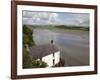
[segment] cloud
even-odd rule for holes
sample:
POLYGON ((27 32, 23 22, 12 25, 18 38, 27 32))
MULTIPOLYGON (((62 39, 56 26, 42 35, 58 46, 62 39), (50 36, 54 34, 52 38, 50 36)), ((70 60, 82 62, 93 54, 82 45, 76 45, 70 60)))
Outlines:
POLYGON ((82 14, 72 14, 72 15, 74 19, 75 20, 76 20, 77 25, 85 26, 89 26, 89 14, 85 14, 81 13, 82 14))
MULTIPOLYGON (((27 11, 23 11, 23 19, 24 17, 23 22, 27 22, 31 23, 29 22, 30 20, 28 19, 30 19, 34 20, 30 22, 32 22, 34 22, 30 24, 37 23, 39 24, 40 22, 41 24, 44 23, 51 24, 57 22, 58 18, 59 15, 57 13, 43 12, 35 12, 27 11)), ((27 23, 27 24, 28 24, 29 23, 27 23)))
POLYGON ((32 25, 36 24, 40 25, 44 25, 48 24, 46 25, 53 24, 65 25, 69 25, 84 26, 89 26, 89 14, 81 13, 71 13, 63 12, 65 13, 58 12, 60 13, 56 12, 41 12, 43 11, 40 12, 36 11, 38 12, 34 11, 23 11, 23 24, 28 24, 32 25))
POLYGON ((57 13, 54 13, 50 14, 49 18, 48 23, 56 23, 59 19, 59 15, 57 13))

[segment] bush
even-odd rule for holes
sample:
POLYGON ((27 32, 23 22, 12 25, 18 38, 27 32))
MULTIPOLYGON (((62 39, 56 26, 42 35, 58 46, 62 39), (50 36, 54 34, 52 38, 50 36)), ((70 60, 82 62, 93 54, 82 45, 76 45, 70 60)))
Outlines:
POLYGON ((28 52, 27 52, 25 48, 23 50, 23 68, 31 68, 32 66, 32 62, 28 52))
POLYGON ((42 67, 47 67, 48 65, 48 64, 42 61, 41 63, 43 63, 39 66, 42 67))
POLYGON ((43 67, 47 67, 48 66, 47 63, 46 63, 42 61, 36 60, 32 60, 29 54, 29 53, 26 48, 26 44, 30 47, 36 44, 34 43, 33 38, 32 36, 33 32, 33 31, 25 25, 23 27, 23 68, 34 68, 43 67))
POLYGON ((34 41, 33 40, 33 36, 32 38, 33 31, 25 25, 23 27, 23 44, 24 48, 26 44, 30 47, 33 45, 35 45, 34 41))
POLYGON ((32 40, 33 36, 32 38, 33 31, 25 25, 23 27, 23 68, 31 68, 32 66, 32 61, 30 57, 29 52, 27 52, 26 47, 26 43, 29 47, 33 45, 33 38, 32 40))
POLYGON ((29 28, 27 27, 29 26, 23 25, 23 33, 25 34, 32 35, 33 31, 29 28))
POLYGON ((48 64, 40 60, 33 60, 32 62, 32 66, 36 68, 40 67, 40 68, 49 66, 47 65, 48 64))

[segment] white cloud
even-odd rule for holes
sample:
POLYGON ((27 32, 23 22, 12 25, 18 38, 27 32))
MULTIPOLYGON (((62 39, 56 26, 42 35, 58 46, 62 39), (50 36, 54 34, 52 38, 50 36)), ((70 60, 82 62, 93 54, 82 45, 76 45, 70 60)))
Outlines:
POLYGON ((89 14, 81 13, 83 14, 77 13, 64 13, 50 12, 43 12, 39 11, 41 12, 36 11, 38 12, 34 11, 23 11, 23 24, 28 24, 32 25, 33 24, 39 24, 37 25, 41 24, 39 25, 48 24, 58 24, 65 25, 63 24, 68 25, 72 25, 81 26, 79 25, 84 26, 89 26, 89 14))
POLYGON ((55 22, 56 23, 59 19, 59 15, 56 13, 51 13, 49 17, 48 23, 54 23, 55 22))
POLYGON ((75 15, 73 14, 74 19, 77 21, 77 25, 80 25, 85 26, 89 25, 89 14, 77 14, 77 17, 75 13, 75 15))
POLYGON ((39 23, 44 22, 51 24, 57 22, 58 18, 59 15, 57 13, 43 12, 35 12, 27 11, 23 11, 23 17, 27 19, 23 19, 23 22, 27 22, 31 23, 28 21, 31 17, 34 23, 35 22, 41 22, 39 23))

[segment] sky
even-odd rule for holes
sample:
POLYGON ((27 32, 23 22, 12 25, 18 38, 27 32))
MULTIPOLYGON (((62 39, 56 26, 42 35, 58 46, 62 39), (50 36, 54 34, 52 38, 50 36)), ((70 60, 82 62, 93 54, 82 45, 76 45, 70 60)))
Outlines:
POLYGON ((38 12, 34 11, 23 11, 22 14, 22 18, 23 24, 34 25, 66 25, 81 26, 89 26, 89 14, 87 13, 76 13, 62 12, 44 12, 40 11, 42 12, 36 11, 38 12))

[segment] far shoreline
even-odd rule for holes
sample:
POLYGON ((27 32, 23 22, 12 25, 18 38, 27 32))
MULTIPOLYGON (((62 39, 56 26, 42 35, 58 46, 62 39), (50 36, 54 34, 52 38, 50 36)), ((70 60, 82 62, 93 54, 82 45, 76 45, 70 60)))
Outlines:
POLYGON ((86 27, 80 26, 72 26, 60 25, 27 25, 25 26, 29 27, 33 29, 36 28, 43 29, 56 30, 60 30, 58 29, 64 30, 68 30, 73 31, 71 30, 78 31, 84 31, 89 32, 89 27, 85 26, 86 27))

